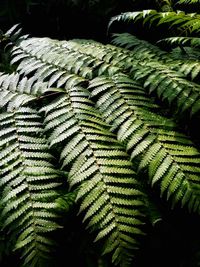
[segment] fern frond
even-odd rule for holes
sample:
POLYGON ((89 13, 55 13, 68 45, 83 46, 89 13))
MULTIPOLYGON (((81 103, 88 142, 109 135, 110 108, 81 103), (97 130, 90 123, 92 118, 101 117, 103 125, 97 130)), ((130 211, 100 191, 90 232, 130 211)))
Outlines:
POLYGON ((139 207, 144 206, 143 200, 144 196, 136 179, 136 175, 133 170, 127 155, 123 150, 120 144, 114 139, 114 135, 108 131, 108 125, 103 122, 98 114, 97 110, 93 107, 93 103, 87 98, 87 91, 81 87, 73 87, 67 86, 66 89, 68 93, 64 94, 42 109, 41 111, 45 111, 45 119, 46 129, 49 136, 50 146, 59 146, 63 147, 60 158, 60 163, 64 169, 70 167, 69 176, 69 181, 70 187, 80 185, 78 189, 77 199, 80 203, 80 212, 85 212, 84 221, 86 221, 89 228, 98 231, 96 241, 103 238, 106 239, 105 252, 113 252, 113 262, 119 263, 124 266, 129 263, 131 256, 131 250, 138 246, 137 236, 142 234, 143 216, 139 207))
POLYGON ((0 113, 0 145, 1 149, 0 164, 0 184, 2 192, 1 203, 3 209, 1 214, 4 227, 9 228, 17 238, 16 245, 16 249, 22 249, 24 257, 24 266, 38 266, 44 258, 48 258, 52 242, 45 233, 57 229, 58 225, 54 222, 53 218, 56 217, 56 205, 54 201, 56 196, 56 190, 58 186, 58 174, 51 162, 53 157, 49 154, 47 142, 42 135, 43 131, 40 117, 34 109, 22 107, 11 112, 0 113))
MULTIPOLYGON (((35 76, 41 79, 44 80, 51 74, 56 72, 56 70, 59 70, 70 73, 70 72, 85 78, 89 78, 89 79, 93 77, 93 72, 90 67, 91 64, 94 70, 100 63, 94 58, 87 56, 87 54, 78 52, 78 51, 67 49, 66 45, 63 47, 53 40, 44 37, 40 43, 40 39, 36 38, 32 38, 21 42, 19 46, 13 50, 13 55, 16 56, 13 60, 13 62, 23 59, 19 65, 18 70, 27 75, 29 73, 37 69, 38 74, 35 76), (49 65, 49 68, 46 66, 49 65), (26 55, 26 57, 23 56, 26 55)), ((54 75, 61 77, 63 73, 54 75)), ((107 71, 108 66, 105 65, 106 69, 103 71, 107 71)))
MULTIPOLYGON (((187 60, 182 64, 181 65, 179 71, 183 73, 187 76, 189 76, 192 80, 198 77, 196 76, 199 76, 200 70, 200 66, 199 61, 195 60, 188 60, 187 62, 187 60)), ((198 104, 197 105, 198 107, 198 104)))
MULTIPOLYGON (((161 50, 157 49, 150 44, 146 49, 141 43, 136 47, 133 52, 117 48, 113 46, 104 46, 95 42, 93 45, 88 45, 83 39, 83 46, 81 41, 77 41, 63 42, 63 47, 68 47, 68 49, 72 48, 81 53, 86 53, 92 58, 96 57, 100 60, 105 62, 110 65, 119 68, 118 72, 126 72, 128 70, 134 73, 134 77, 142 83, 144 82, 144 87, 148 87, 151 92, 155 90, 158 96, 163 99, 167 99, 169 103, 174 105, 178 112, 182 113, 186 111, 192 115, 198 112, 200 107, 199 100, 199 85, 186 81, 182 75, 176 71, 173 71, 171 65, 177 68, 182 63, 177 62, 176 64, 172 63, 174 58, 161 53, 161 50), (149 59, 149 55, 153 58, 153 62, 145 62, 149 59), (158 61, 159 57, 166 63, 158 61), (144 63, 140 61, 144 59, 144 63)), ((101 66, 99 70, 97 75, 101 74, 101 66)), ((182 68, 180 70, 186 75, 182 68)), ((93 67, 91 67, 91 71, 93 72, 93 67)), ((112 76, 113 74, 108 74, 108 76, 112 76)))
MULTIPOLYGON (((67 212, 76 200, 80 206, 79 212, 83 214, 83 223, 96 234, 96 241, 100 240, 104 241, 104 253, 112 253, 113 263, 122 266, 130 266, 130 261, 139 245, 139 241, 144 233, 143 225, 147 216, 153 225, 162 218, 156 206, 149 206, 147 183, 159 190, 161 195, 170 200, 173 206, 179 204, 186 206, 192 211, 200 212, 199 190, 200 154, 188 137, 179 131, 175 122, 160 115, 162 113, 149 93, 154 92, 162 100, 167 100, 171 106, 184 115, 199 113, 200 108, 199 93, 200 89, 199 84, 185 80, 185 76, 198 77, 200 67, 194 56, 198 49, 188 57, 188 61, 181 59, 178 50, 168 53, 149 43, 128 34, 120 34, 115 36, 115 44, 125 46, 126 48, 103 44, 90 40, 75 39, 70 41, 60 41, 47 38, 30 38, 18 41, 12 51, 12 64, 16 65, 17 73, 9 75, 2 73, 0 79, 0 157, 1 217, 4 222, 4 227, 17 236, 16 248, 22 249, 25 260, 25 266, 37 266, 47 256, 53 243, 48 237, 48 232, 60 227, 55 223, 56 211, 67 212), (58 176, 66 176, 69 192, 59 195, 55 192, 58 186, 58 176), (58 158, 56 171, 53 164, 55 160, 49 152, 49 146, 58 158), (51 91, 56 92, 57 96, 46 93, 51 91), (134 82, 130 77, 134 76, 134 82)), ((189 22, 198 15, 188 15, 182 12, 172 12, 162 13, 149 11, 145 13, 138 12, 134 19, 144 19, 144 22, 176 24, 178 16, 181 16, 179 28, 188 27, 183 20, 190 16, 189 22), (171 14, 177 18, 171 20, 171 14)))
POLYGON ((128 77, 119 74, 111 78, 103 77, 99 77, 91 81, 89 88, 92 94, 97 100, 97 106, 105 119, 109 124, 113 125, 113 129, 117 132, 119 140, 127 145, 127 150, 131 155, 132 160, 137 158, 139 162, 137 170, 148 169, 149 181, 152 185, 159 183, 161 189, 161 193, 167 192, 167 197, 171 196, 173 204, 181 201, 183 206, 187 203, 190 209, 199 211, 200 207, 199 198, 199 187, 200 155, 190 140, 185 136, 177 131, 176 126, 173 122, 146 109, 148 106, 144 100, 134 101, 137 97, 136 90, 140 90, 128 77), (106 82, 110 85, 106 87, 106 82), (198 166, 195 168, 192 166, 198 166))
POLYGON ((74 74, 78 76, 86 79, 90 79, 98 75, 107 73, 111 75, 119 71, 119 67, 111 65, 106 62, 101 61, 97 58, 88 54, 84 50, 83 53, 80 49, 81 45, 77 45, 79 49, 76 48, 77 44, 71 41, 59 43, 53 40, 45 38, 39 42, 37 38, 32 38, 31 41, 29 40, 22 41, 19 46, 13 49, 13 63, 20 61, 18 68, 19 72, 26 74, 37 69, 35 76, 36 80, 43 81, 48 78, 49 80, 54 74, 54 78, 51 78, 49 86, 51 85, 59 80, 65 80, 65 73, 74 74))
POLYGON ((184 79, 184 77, 179 73, 173 70, 167 69, 165 65, 157 62, 153 62, 147 63, 143 64, 139 64, 133 67, 133 75, 135 79, 140 81, 144 84, 144 88, 148 88, 149 92, 155 91, 159 98, 163 100, 166 99, 170 105, 174 105, 179 113, 190 113, 191 116, 199 112, 200 106, 200 96, 199 94, 200 88, 198 84, 190 82, 184 79))
MULTIPOLYGON (((89 43, 85 40, 75 39, 67 43, 68 44, 70 49, 73 49, 82 53, 85 53, 91 57, 95 57, 101 63, 98 70, 97 76, 103 74, 108 75, 112 75, 117 72, 124 71, 131 67, 130 66, 130 65, 125 63, 130 63, 130 51, 111 45, 102 45, 101 43, 93 42, 89 42, 89 43), (107 69, 107 72, 104 71, 107 69)), ((66 43, 62 45, 65 47, 66 43)))
MULTIPOLYGON (((41 47, 37 38, 35 39, 31 38, 31 41, 22 41, 20 45, 12 52, 14 53, 27 54, 28 58, 22 60, 18 68, 23 73, 27 71, 27 64, 31 62, 35 62, 36 66, 43 64, 37 70, 34 76, 38 81, 49 79, 49 85, 56 83, 60 86, 64 86, 66 82, 74 84, 83 84, 87 82, 82 78, 78 78, 81 76, 87 77, 86 73, 91 73, 93 78, 105 72, 108 77, 121 72, 132 72, 135 78, 139 80, 146 87, 148 87, 150 92, 155 91, 160 98, 168 100, 169 104, 173 104, 174 108, 181 113, 185 112, 193 115, 199 112, 199 85, 195 84, 192 84, 184 79, 184 76, 177 72, 172 70, 170 64, 162 64, 158 61, 146 62, 149 52, 144 56, 142 45, 140 53, 141 57, 145 60, 142 62, 136 58, 138 53, 131 53, 130 51, 118 48, 114 46, 104 46, 95 42, 89 49, 87 42, 83 41, 83 46, 81 40, 77 41, 61 42, 61 44, 53 40, 45 38, 40 39, 41 47), (77 65, 80 60, 82 72, 72 69, 73 64, 77 65), (89 59, 90 65, 84 63, 81 58, 86 56, 89 59), (70 59, 68 63, 67 61, 68 56, 61 56, 62 53, 67 55, 69 52, 69 57, 73 59, 73 63, 70 59), (92 51, 97 51, 92 54, 92 51), (37 59, 34 58, 36 54, 37 59)), ((138 49, 140 50, 140 45, 138 49)))
POLYGON ((108 28, 116 21, 131 21, 135 22, 139 20, 143 20, 143 23, 147 23, 151 26, 152 24, 156 25, 160 25, 165 24, 170 28, 174 28, 179 30, 182 32, 188 33, 199 32, 200 28, 200 15, 196 13, 186 13, 182 11, 178 11, 176 12, 172 11, 166 12, 159 12, 155 10, 142 10, 144 11, 129 12, 123 13, 112 18, 109 24, 108 28))
MULTIPOLYGON (((197 49, 192 49, 189 47, 184 47, 184 50, 179 47, 171 51, 173 52, 168 53, 162 50, 158 47, 149 43, 148 41, 140 40, 134 36, 128 33, 123 33, 121 34, 113 34, 114 37, 112 41, 115 45, 121 46, 131 50, 132 54, 128 56, 133 59, 131 64, 135 65, 135 59, 138 61, 156 61, 164 65, 166 69, 171 69, 183 74, 188 78, 189 74, 192 80, 197 76, 199 72, 199 68, 197 60, 200 56, 200 51, 197 49)), ((198 46, 198 42, 199 42, 198 38, 192 37, 172 37, 174 38, 169 38, 158 41, 161 42, 166 42, 183 46, 198 46)))
POLYGON ((199 3, 200 1, 198 0, 179 0, 178 3, 181 4, 190 4, 199 3))
POLYGON ((3 41, 7 41, 9 45, 13 45, 13 43, 17 43, 17 42, 27 38, 29 36, 27 35, 23 35, 22 37, 21 32, 22 32, 22 28, 20 28, 20 24, 15 24, 15 25, 11 27, 8 31, 5 32, 1 38, 1 42, 3 39, 3 41))
POLYGON ((138 60, 147 59, 163 61, 169 61, 170 59, 169 54, 168 56, 167 52, 163 51, 158 47, 144 40, 141 40, 129 33, 121 33, 119 34, 113 34, 112 37, 113 35, 112 43, 117 46, 124 47, 124 48, 132 50, 133 53, 138 60))
POLYGON ((195 47, 199 47, 200 45, 200 38, 196 37, 187 37, 183 36, 185 37, 172 37, 163 39, 158 42, 164 42, 168 44, 175 45, 173 44, 177 45, 188 46, 195 47))

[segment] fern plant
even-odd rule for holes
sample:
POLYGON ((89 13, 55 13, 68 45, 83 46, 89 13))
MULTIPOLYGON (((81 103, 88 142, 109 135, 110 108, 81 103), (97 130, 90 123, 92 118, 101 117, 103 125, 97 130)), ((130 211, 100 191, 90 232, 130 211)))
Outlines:
MULTIPOLYGON (((129 266, 144 238, 149 223, 156 224, 160 217, 150 193, 154 192, 167 201, 172 208, 181 207, 192 212, 200 213, 200 178, 200 155, 199 148, 186 131, 179 124, 177 117, 184 117, 187 125, 188 113, 198 121, 200 108, 199 83, 188 80, 185 74, 177 71, 181 59, 177 60, 176 67, 172 67, 173 55, 162 50, 157 47, 129 35, 131 45, 122 40, 123 48, 112 45, 106 45, 90 40, 59 41, 48 38, 32 38, 25 36, 16 40, 11 53, 11 64, 16 70, 12 74, 0 73, 0 185, 2 189, 0 194, 1 222, 2 231, 8 231, 12 236, 14 250, 19 248, 24 261, 21 266, 47 266, 47 260, 53 247, 52 236, 63 226, 60 217, 66 216, 65 210, 74 205, 74 199, 79 209, 79 215, 85 226, 93 232, 96 238, 103 245, 102 254, 111 254, 112 262, 118 266, 129 266), (178 113, 173 117, 168 107, 172 107, 178 113), (167 99, 168 102, 163 112, 162 101, 167 99), (133 48, 132 52, 125 48, 133 48)), ((114 44, 121 44, 120 35, 114 44)), ((18 30, 14 28, 13 33, 18 30)))

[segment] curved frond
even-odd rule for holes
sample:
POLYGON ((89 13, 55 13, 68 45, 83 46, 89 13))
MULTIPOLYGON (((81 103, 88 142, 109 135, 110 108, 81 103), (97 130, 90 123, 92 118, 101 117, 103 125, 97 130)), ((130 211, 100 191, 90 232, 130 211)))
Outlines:
POLYGON ((113 37, 112 42, 114 45, 124 47, 124 48, 132 50, 132 55, 138 58, 136 59, 138 60, 142 60, 146 59, 150 60, 157 60, 165 62, 171 61, 172 60, 167 52, 166 52, 162 50, 158 47, 144 40, 139 39, 133 35, 128 33, 121 33, 119 34, 113 34, 113 37))
POLYGON ((177 11, 159 12, 155 10, 141 10, 143 11, 130 12, 126 12, 116 16, 112 18, 110 22, 108 27, 109 27, 116 21, 126 21, 131 22, 129 21, 135 22, 139 20, 143 21, 143 23, 147 23, 151 26, 153 24, 158 26, 159 25, 165 24, 166 25, 171 29, 175 28, 182 32, 184 31, 186 33, 199 32, 200 28, 200 15, 196 13, 186 13, 182 11, 177 11))

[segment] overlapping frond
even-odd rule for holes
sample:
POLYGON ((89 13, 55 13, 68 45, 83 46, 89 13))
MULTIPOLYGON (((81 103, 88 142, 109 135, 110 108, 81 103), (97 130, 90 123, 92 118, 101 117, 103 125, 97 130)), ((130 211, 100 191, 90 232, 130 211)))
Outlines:
MULTIPOLYGON (((109 45, 105 46, 95 42, 94 44, 85 42, 80 40, 67 42, 63 43, 63 47, 68 47, 68 49, 72 49, 80 52, 81 53, 85 53, 92 58, 96 57, 97 59, 105 61, 110 66, 117 66, 117 73, 122 72, 129 72, 146 88, 151 92, 155 91, 159 98, 166 99, 170 105, 172 104, 178 112, 182 113, 185 112, 193 115, 198 112, 200 108, 199 95, 199 85, 185 80, 185 75, 188 75, 183 68, 187 63, 183 64, 182 61, 173 62, 173 57, 168 56, 159 49, 152 45, 145 47, 143 41, 138 40, 138 44, 133 51, 130 51, 109 45), (179 69, 180 73, 173 69, 179 69), (153 59, 149 63, 149 58, 153 59), (180 64, 183 66, 179 68, 180 64)), ((102 72, 95 72, 93 66, 90 66, 93 76, 99 76, 102 72)), ((198 74, 198 71, 192 73, 192 79, 198 74)), ((107 74, 111 77, 115 72, 107 74)), ((195 61, 190 64, 196 63, 195 61)))
POLYGON ((43 80, 48 79, 50 75, 54 77, 48 82, 52 85, 53 78, 57 79, 62 76, 63 76, 65 72, 71 73, 70 72, 85 78, 90 79, 96 76, 95 70, 99 68, 99 74, 108 72, 112 73, 117 71, 117 68, 109 68, 112 67, 102 61, 96 60, 96 58, 89 56, 85 53, 81 53, 81 51, 77 51, 74 49, 68 49, 68 45, 70 45, 70 42, 60 42, 46 38, 32 38, 21 42, 18 46, 14 48, 13 53, 14 59, 13 57, 12 63, 21 62, 18 66, 17 70, 26 75, 37 70, 35 77, 38 79, 43 80))
MULTIPOLYGON (((112 75, 120 71, 120 67, 126 69, 125 63, 121 60, 130 59, 129 52, 127 49, 127 54, 124 53, 124 50, 113 46, 106 46, 102 50, 102 44, 94 42, 89 45, 86 41, 84 45, 80 40, 72 41, 64 41, 60 42, 45 38, 41 39, 33 38, 30 40, 26 40, 20 43, 21 44, 13 49, 13 58, 12 63, 18 63, 18 71, 25 74, 36 71, 34 75, 38 80, 48 80, 50 87, 54 82, 65 80, 65 74, 68 73, 75 74, 82 78, 89 79, 104 74, 112 75), (114 58, 117 58, 116 62, 114 62, 114 58), (110 63, 112 57, 113 62, 110 63), (94 54, 92 51, 93 48, 94 54)), ((56 86, 61 86, 60 82, 56 86)), ((130 65, 126 66, 130 68, 130 65)))
POLYGON ((138 60, 142 60, 146 59, 150 60, 169 61, 170 59, 169 54, 158 47, 144 40, 141 40, 129 33, 120 33, 118 34, 113 34, 113 37, 112 42, 114 45, 123 47, 127 49, 131 49, 135 55, 136 55, 138 60))
POLYGON ((158 183, 161 189, 161 194, 167 191, 167 198, 171 197, 173 204, 181 201, 183 206, 187 203, 191 210, 200 211, 199 188, 200 154, 188 138, 176 130, 176 126, 172 121, 167 119, 147 110, 149 98, 147 98, 143 95, 140 99, 140 93, 142 89, 127 77, 119 74, 111 78, 103 77, 99 77, 91 81, 90 88, 92 96, 97 98, 97 105, 106 121, 113 125, 113 129, 118 133, 118 138, 121 142, 125 143, 128 151, 131 155, 131 159, 139 158, 138 170, 147 169, 151 185, 158 183))
POLYGON ((21 77, 18 73, 14 73, 10 74, 0 73, 0 106, 1 108, 5 108, 10 111, 11 110, 15 108, 17 108, 24 104, 26 104, 31 101, 36 99, 50 90, 45 83, 40 82, 36 81, 34 77, 28 79, 27 77, 21 77))
POLYGON ((108 131, 109 127, 106 123, 102 121, 100 115, 88 98, 88 91, 79 86, 71 86, 67 83, 66 88, 67 92, 40 110, 45 112, 45 119, 46 131, 49 137, 50 146, 53 147, 61 146, 60 163, 63 169, 70 168, 69 175, 69 183, 71 187, 79 184, 77 199, 80 203, 80 212, 85 212, 84 218, 89 228, 96 230, 97 234, 96 241, 103 238, 105 239, 104 253, 112 252, 113 256, 113 262, 118 263, 122 266, 127 266, 132 256, 132 250, 138 247, 138 236, 143 235, 142 226, 144 222, 143 215, 141 211, 144 206, 144 196, 127 155, 114 137, 112 133, 108 131))
POLYGON ((11 230, 17 239, 16 244, 16 249, 22 249, 24 261, 24 266, 39 266, 43 259, 49 257, 50 249, 53 243, 48 237, 47 233, 58 228, 53 218, 56 218, 56 206, 55 202, 56 190, 58 186, 58 172, 51 163, 53 158, 48 151, 48 146, 43 134, 43 130, 40 117, 34 109, 26 107, 20 107, 9 112, 4 112, 0 114, 0 186, 2 191, 1 204, 3 208, 1 215, 3 222, 3 226, 11 230))

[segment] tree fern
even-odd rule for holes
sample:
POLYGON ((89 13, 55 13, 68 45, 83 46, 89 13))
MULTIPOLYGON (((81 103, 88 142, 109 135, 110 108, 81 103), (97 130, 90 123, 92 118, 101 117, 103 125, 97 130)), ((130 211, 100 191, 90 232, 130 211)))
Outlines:
POLYGON ((52 245, 48 233, 59 227, 56 223, 58 213, 68 217, 68 211, 74 208, 75 199, 85 225, 96 234, 96 241, 101 240, 103 254, 107 253, 111 254, 113 263, 119 266, 129 266, 146 230, 144 226, 148 218, 153 225, 162 219, 157 208, 152 201, 150 191, 154 194, 158 191, 163 198, 169 200, 170 206, 181 206, 198 213, 200 209, 199 192, 200 153, 188 136, 178 127, 177 122, 160 114, 170 114, 167 109, 163 112, 156 102, 159 97, 161 107, 163 99, 177 112, 176 117, 187 114, 198 116, 200 107, 199 96, 198 71, 193 69, 199 64, 191 57, 187 61, 179 57, 174 65, 173 53, 169 53, 156 46, 128 34, 115 35, 115 45, 106 45, 90 40, 75 39, 70 41, 60 41, 47 38, 30 38, 26 36, 15 43, 12 52, 12 63, 17 72, 9 74, 0 73, 0 155, 0 184, 2 188, 0 203, 2 210, 1 221, 5 229, 11 231, 16 248, 21 249, 25 262, 24 266, 41 266, 52 245), (191 73, 196 82, 192 82, 187 78, 191 73), (67 190, 61 188, 67 184, 67 190), (120 45, 129 49, 116 47, 120 45))

